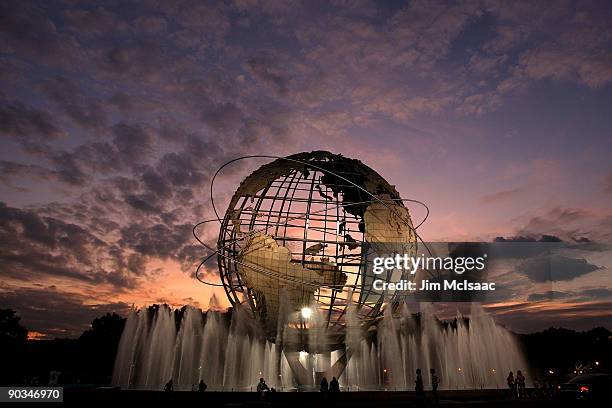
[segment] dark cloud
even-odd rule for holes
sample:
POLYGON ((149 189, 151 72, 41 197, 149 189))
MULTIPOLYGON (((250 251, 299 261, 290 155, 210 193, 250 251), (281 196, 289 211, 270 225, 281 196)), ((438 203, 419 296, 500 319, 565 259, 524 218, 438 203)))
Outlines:
POLYGON ((26 150, 37 153, 47 151, 49 142, 60 138, 66 134, 48 111, 27 106, 19 101, 8 101, 0 98, 0 122, 2 125, 0 133, 20 143, 26 150))
POLYGON ((151 151, 154 138, 150 131, 138 125, 129 125, 124 123, 120 123, 112 127, 112 132, 114 136, 113 140, 113 144, 117 151, 115 156, 121 160, 129 163, 133 163, 145 160, 151 151))
POLYGON ((172 194, 173 187, 171 183, 165 178, 160 175, 154 168, 148 167, 142 173, 142 181, 146 189, 151 192, 155 195, 160 198, 169 198, 172 194))
POLYGON ((286 64, 281 63, 278 56, 268 52, 253 56, 246 60, 245 66, 250 73, 259 81, 261 81, 264 85, 269 87, 275 92, 281 95, 286 95, 288 88, 288 80, 286 72, 286 64))
POLYGON ((39 165, 25 164, 2 160, 0 163, 0 180, 1 180, 9 184, 12 177, 23 177, 42 180, 51 180, 54 176, 52 171, 39 165))
POLYGON ((491 204, 501 202, 506 202, 513 199, 520 197, 523 192, 523 190, 519 188, 504 190, 494 193, 485 195, 480 198, 479 201, 484 204, 491 204))
POLYGON ((559 300, 563 299, 571 301, 582 301, 580 302, 612 298, 612 290, 604 287, 592 288, 575 291, 550 291, 539 293, 533 293, 528 296, 527 301, 540 301, 559 300))
POLYGON ((5 52, 34 60, 41 63, 56 66, 66 67, 75 66, 80 56, 79 44, 74 38, 58 31, 56 22, 52 21, 44 10, 31 2, 25 1, 9 1, 0 3, 0 26, 3 34, 0 38, 0 48, 5 52))
POLYGON ((502 237, 496 237, 493 242, 563 242, 562 239, 553 235, 549 235, 543 234, 545 235, 533 236, 526 236, 518 235, 520 236, 502 237))
POLYGON ((587 289, 578 292, 578 296, 583 297, 590 299, 603 299, 612 298, 612 290, 608 288, 593 288, 587 289))
MULTIPOLYGON (((142 166, 142 162, 149 161, 149 156, 153 148, 154 137, 150 130, 138 125, 133 125, 122 123, 118 123, 109 130, 112 137, 111 141, 93 141, 84 143, 71 150, 46 151, 40 154, 49 161, 49 177, 72 186, 84 186, 89 185, 95 180, 105 176, 109 178, 119 172, 129 170, 135 171, 142 166)), ((37 170, 31 167, 30 171, 37 170)))
POLYGON ((527 301, 540 301, 544 300, 563 299, 569 298, 573 295, 572 293, 556 291, 550 291, 539 293, 533 293, 528 296, 527 301))
POLYGON ((226 103, 216 104, 212 106, 208 109, 202 112, 202 119, 214 129, 218 131, 226 131, 232 129, 241 124, 241 119, 245 116, 241 109, 233 103, 227 101, 226 103))
POLYGON ((0 269, 2 275, 22 280, 35 282, 42 276, 62 277, 91 284, 109 283, 120 290, 131 287, 135 284, 135 276, 121 267, 125 262, 121 259, 125 252, 100 239, 81 226, 38 214, 34 211, 15 208, 0 202, 0 238, 3 243, 0 253, 1 262, 0 269))
POLYGON ((83 185, 89 180, 81 160, 74 155, 66 152, 60 152, 52 156, 51 160, 55 167, 55 173, 58 176, 59 180, 69 184, 77 186, 83 185))
POLYGON ((588 273, 601 269, 602 268, 589 263, 584 259, 571 258, 560 255, 550 255, 540 256, 526 260, 518 268, 518 272, 526 276, 535 282, 562 281, 568 281, 588 273))
POLYGON ((129 74, 133 77, 154 77, 159 78, 158 73, 164 60, 162 51, 159 44, 151 42, 143 42, 130 45, 122 45, 111 48, 105 51, 102 57, 102 62, 109 71, 119 74, 129 74))
POLYGON ((511 328, 514 332, 525 333, 533 332, 552 327, 560 327, 578 330, 588 330, 594 327, 612 327, 612 316, 609 312, 612 307, 612 302, 607 301, 589 302, 578 304, 570 302, 565 305, 561 304, 548 308, 534 308, 532 302, 518 303, 502 305, 487 306, 487 310, 493 313, 497 321, 511 328))
POLYGON ((165 259, 170 258, 178 258, 178 254, 186 244, 192 241, 191 231, 193 226, 189 224, 175 225, 171 228, 163 224, 158 224, 147 227, 143 227, 137 224, 132 224, 121 230, 121 238, 119 242, 120 246, 132 249, 141 254, 165 259))
POLYGON ((560 226, 571 225, 577 221, 586 219, 592 216, 592 213, 588 210, 576 208, 566 208, 556 207, 541 216, 532 217, 521 230, 519 234, 531 234, 546 231, 550 231, 549 234, 552 234, 554 230, 558 230, 560 226))
POLYGON ((157 167, 158 171, 167 182, 175 186, 187 186, 202 185, 207 177, 202 171, 201 167, 198 165, 199 157, 186 152, 180 152, 178 153, 167 153, 161 158, 157 167))
POLYGON ((547 242, 554 243, 563 242, 563 240, 557 236, 544 234, 545 235, 542 235, 539 241, 540 242, 547 242))
POLYGON ((67 116, 81 126, 88 128, 103 128, 106 122, 106 106, 100 101, 92 98, 85 95, 80 86, 73 80, 60 76, 55 77, 42 82, 41 87, 44 93, 62 109, 67 116))
POLYGON ((161 210, 152 205, 152 199, 143 195, 127 194, 125 197, 126 203, 136 210, 141 211, 147 213, 155 213, 161 210))
MULTIPOLYGON (((107 141, 94 141, 85 143, 70 151, 64 151, 63 153, 67 159, 77 164, 78 168, 82 170, 88 177, 93 173, 111 175, 133 165, 137 165, 137 163, 131 161, 129 157, 121 157, 121 156, 114 141, 105 142, 107 141)), ((138 151, 138 147, 129 148, 129 152, 138 151)), ((124 144, 129 145, 131 140, 127 140, 124 144)), ((129 139, 129 134, 126 134, 124 138, 129 139)), ((123 141, 118 140, 118 144, 122 145, 123 141)))
POLYGON ((126 21, 122 20, 113 13, 103 7, 98 7, 90 10, 78 9, 67 10, 63 13, 71 29, 76 33, 80 35, 103 35, 111 33, 115 34, 121 32, 127 31, 129 27, 126 21))
POLYGON ((102 79, 126 81, 127 87, 136 84, 159 84, 166 81, 171 82, 177 77, 191 77, 201 73, 196 60, 191 56, 179 52, 175 49, 166 45, 163 41, 145 38, 138 38, 134 40, 121 42, 116 45, 93 51, 94 57, 97 62, 94 73, 102 79))
POLYGON ((543 234, 555 236, 564 241, 574 241, 579 238, 586 237, 593 241, 604 242, 609 241, 612 236, 611 229, 607 227, 612 226, 612 216, 605 212, 601 213, 589 209, 577 208, 554 207, 538 215, 529 217, 525 222, 523 226, 517 230, 517 235, 530 237, 539 236, 543 234))
POLYGON ((492 256, 492 260, 500 260, 508 258, 527 259, 542 255, 546 256, 563 248, 571 246, 564 242, 558 237, 550 235, 517 235, 519 236, 501 237, 496 237, 491 244, 489 244, 487 250, 492 256))
POLYGON ((101 174, 110 175, 129 166, 137 166, 138 163, 127 158, 121 158, 115 146, 106 142, 90 142, 79 146, 72 151, 54 150, 50 147, 42 150, 40 144, 36 145, 36 154, 48 162, 45 166, 39 165, 23 164, 4 160, 0 162, 0 173, 2 180, 8 180, 14 177, 28 177, 36 179, 52 180, 67 184, 72 187, 85 187, 91 184, 93 179, 101 174))
POLYGON ((184 141, 188 133, 184 124, 171 117, 165 117, 160 119, 159 130, 159 134, 162 140, 176 143, 184 141))
POLYGON ((206 48, 215 45, 219 45, 223 44, 224 37, 228 34, 231 27, 231 23, 228 11, 223 4, 207 3, 196 1, 186 1, 179 6, 175 15, 175 19, 181 26, 190 30, 194 33, 196 37, 200 36, 200 47, 206 48))
POLYGON ((90 298, 81 294, 62 292, 54 286, 45 287, 39 286, 37 287, 23 287, 8 289, 0 291, 0 302, 3 306, 17 310, 22 319, 22 323, 28 330, 42 333, 51 338, 78 337, 84 330, 88 329, 91 322, 97 317, 114 312, 126 316, 130 309, 130 305, 121 302, 109 303, 92 302, 90 298))

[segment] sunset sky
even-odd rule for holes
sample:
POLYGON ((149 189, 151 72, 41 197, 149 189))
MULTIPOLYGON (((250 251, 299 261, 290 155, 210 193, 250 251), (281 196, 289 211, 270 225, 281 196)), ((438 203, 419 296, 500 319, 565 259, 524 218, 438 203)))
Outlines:
MULTIPOLYGON (((183 1, 19 1, 0 2, 0 306, 16 309, 26 327, 44 337, 77 336, 93 318, 110 311, 125 314, 130 307, 165 302, 175 306, 191 304, 207 309, 210 303, 228 305, 222 290, 216 292, 192 279, 196 261, 207 253, 191 236, 192 225, 211 216, 209 184, 214 171, 225 161, 246 154, 286 155, 303 151, 326 150, 362 160, 397 187, 402 196, 427 202, 432 214, 419 233, 427 240, 492 240, 497 236, 538 238, 545 234, 570 242, 588 240, 599 244, 573 255, 586 261, 586 269, 572 269, 552 282, 516 270, 516 299, 487 306, 500 322, 518 332, 540 330, 552 325, 580 329, 612 325, 612 24, 612 2, 600 1, 503 2, 367 1, 298 2, 243 0, 223 2, 183 1)), ((216 199, 223 210, 240 180, 264 162, 248 160, 230 168, 217 185, 216 199)), ((421 220, 423 209, 411 207, 413 219, 421 220)), ((213 239, 218 228, 212 225, 203 234, 213 239)))

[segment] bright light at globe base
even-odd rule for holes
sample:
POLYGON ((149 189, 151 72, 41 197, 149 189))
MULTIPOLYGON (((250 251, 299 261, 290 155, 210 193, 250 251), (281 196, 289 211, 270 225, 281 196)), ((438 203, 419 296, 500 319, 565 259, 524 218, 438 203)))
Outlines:
POLYGON ((309 319, 312 315, 312 309, 308 307, 303 307, 301 310, 301 316, 305 319, 309 319))

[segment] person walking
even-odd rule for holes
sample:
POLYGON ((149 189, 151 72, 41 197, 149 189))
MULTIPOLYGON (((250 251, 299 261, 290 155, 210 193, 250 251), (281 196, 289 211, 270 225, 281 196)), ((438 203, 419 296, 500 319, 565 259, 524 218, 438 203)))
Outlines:
POLYGON ((507 379, 507 383, 511 397, 515 397, 516 395, 516 386, 514 376, 512 371, 510 371, 508 376, 507 379))
POLYGON ((320 392, 321 392, 325 393, 329 391, 329 385, 327 380, 326 377, 323 377, 320 383, 320 392))
POLYGON ((525 385, 526 379, 521 370, 517 370, 516 380, 516 384, 518 396, 520 398, 524 398, 526 397, 525 392, 525 385))
POLYGON ((334 376, 330 382, 329 385, 329 391, 332 392, 340 392, 340 388, 339 383, 335 376, 334 376))
POLYGON ((421 369, 419 367, 416 371, 415 388, 417 403, 418 404, 420 404, 425 401, 424 389, 424 385, 422 375, 421 369))
POLYGON ((262 399, 264 398, 265 394, 269 391, 269 387, 268 386, 265 382, 264 378, 260 378, 259 382, 257 386, 257 391, 262 399))
POLYGON ((439 378, 436 374, 436 373, 435 369, 431 368, 430 371, 431 382, 432 390, 432 395, 434 404, 437 405, 439 404, 438 392, 437 391, 439 384, 439 378))

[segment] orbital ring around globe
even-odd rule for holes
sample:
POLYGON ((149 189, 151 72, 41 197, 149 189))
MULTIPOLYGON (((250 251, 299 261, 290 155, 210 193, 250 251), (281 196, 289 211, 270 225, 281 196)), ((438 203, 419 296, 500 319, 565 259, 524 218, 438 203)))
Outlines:
POLYGON ((416 231, 429 217, 429 208, 420 200, 401 198, 398 191, 375 171, 360 161, 323 151, 316 151, 284 157, 268 155, 248 155, 229 160, 217 169, 210 182, 211 202, 216 218, 201 221, 193 227, 193 235, 210 253, 202 259, 195 271, 195 278, 205 285, 223 288, 231 304, 236 306, 248 303, 255 317, 263 323, 268 339, 274 342, 277 334, 277 323, 282 322, 287 310, 314 309, 323 317, 323 330, 337 333, 345 328, 347 307, 356 307, 358 320, 364 324, 379 317, 385 303, 396 304, 407 298, 397 293, 387 297, 373 291, 367 266, 371 264, 365 247, 374 243, 396 243, 399 253, 416 254, 419 242, 431 256, 432 251, 416 231), (222 219, 217 210, 214 197, 214 182, 226 166, 246 159, 275 159, 255 170, 240 183, 222 219), (216 248, 199 237, 198 227, 216 221, 221 225, 216 248), (216 255, 221 283, 208 282, 200 276, 203 266, 216 255), (403 202, 413 202, 423 207, 427 213, 417 226, 413 226, 409 211, 403 202))

